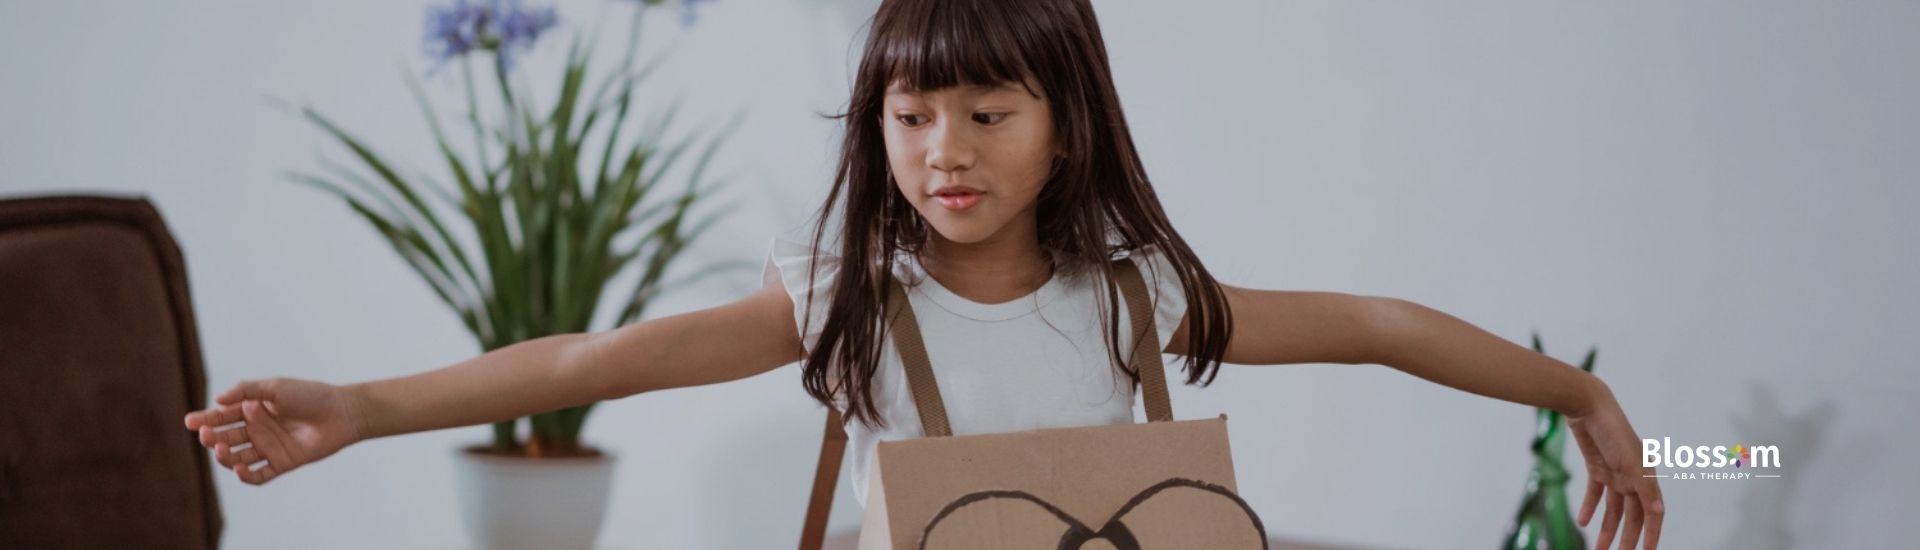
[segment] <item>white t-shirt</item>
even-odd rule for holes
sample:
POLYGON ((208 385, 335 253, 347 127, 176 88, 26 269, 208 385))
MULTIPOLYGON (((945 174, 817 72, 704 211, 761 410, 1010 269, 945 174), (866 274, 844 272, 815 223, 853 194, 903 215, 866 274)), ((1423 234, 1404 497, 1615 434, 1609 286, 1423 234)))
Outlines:
MULTIPOLYGON (((1096 274, 1072 279, 1059 275, 1028 296, 997 304, 975 303, 944 288, 905 253, 895 263, 895 275, 903 282, 922 334, 953 435, 1134 423, 1134 389, 1113 365, 1099 318, 1105 294, 1096 274)), ((763 271, 763 283, 780 282, 792 298, 805 349, 811 353, 820 337, 839 265, 837 251, 812 249, 804 236, 775 235, 763 271), (811 308, 807 301, 809 257, 818 253, 811 308)), ((855 498, 864 509, 870 467, 878 442, 923 437, 919 414, 907 385, 901 360, 889 336, 885 340, 881 367, 876 370, 872 399, 888 426, 875 432, 858 421, 846 424, 853 461, 851 475, 855 498)), ((1148 246, 1133 253, 1154 304, 1159 346, 1163 350, 1186 312, 1185 295, 1172 267, 1156 247, 1148 246)), ((1122 302, 1118 316, 1123 349, 1131 349, 1129 313, 1122 302)), ((1170 382, 1181 380, 1177 361, 1167 361, 1170 382)), ((844 396, 837 396, 835 406, 844 414, 848 406, 844 396)))

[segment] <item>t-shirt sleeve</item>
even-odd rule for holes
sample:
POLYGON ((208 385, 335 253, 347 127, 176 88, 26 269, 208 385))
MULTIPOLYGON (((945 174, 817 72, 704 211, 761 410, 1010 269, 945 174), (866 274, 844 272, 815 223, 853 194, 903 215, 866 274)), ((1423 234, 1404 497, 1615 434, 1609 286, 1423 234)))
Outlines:
POLYGON ((763 284, 780 284, 792 300, 796 322, 805 350, 809 353, 813 351, 821 334, 832 298, 832 287, 836 279, 839 263, 837 255, 816 248, 806 242, 784 235, 775 235, 772 240, 763 269, 763 284), (811 280, 809 276, 810 262, 812 267, 811 280))
POLYGON ((1155 314, 1155 326, 1161 350, 1165 350, 1187 312, 1187 301, 1183 286, 1175 269, 1158 246, 1146 245, 1132 253, 1131 258, 1136 264, 1146 283, 1155 314))

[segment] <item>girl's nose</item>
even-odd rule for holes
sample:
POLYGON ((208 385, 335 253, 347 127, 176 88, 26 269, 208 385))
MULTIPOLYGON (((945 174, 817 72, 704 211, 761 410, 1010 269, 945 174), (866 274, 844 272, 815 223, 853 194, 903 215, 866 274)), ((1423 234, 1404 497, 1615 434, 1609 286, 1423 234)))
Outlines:
POLYGON ((936 124, 927 135, 927 163, 929 168, 942 171, 955 171, 971 166, 974 160, 974 149, 971 142, 972 138, 964 124, 947 123, 936 124))

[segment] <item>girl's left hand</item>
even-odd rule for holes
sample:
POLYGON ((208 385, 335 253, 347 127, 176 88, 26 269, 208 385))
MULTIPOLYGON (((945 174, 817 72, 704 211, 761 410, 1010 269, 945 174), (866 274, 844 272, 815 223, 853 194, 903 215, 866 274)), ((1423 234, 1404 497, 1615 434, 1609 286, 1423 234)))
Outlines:
POLYGON ((1589 523, 1602 496, 1606 496, 1606 512, 1595 549, 1606 549, 1613 540, 1624 516, 1626 520, 1619 549, 1632 549, 1644 531, 1646 550, 1657 548, 1664 512, 1664 504, 1658 482, 1653 470, 1641 464, 1641 440, 1628 421, 1618 402, 1603 383, 1598 383, 1596 394, 1588 411, 1579 416, 1568 415, 1568 425, 1583 455, 1588 471, 1588 482, 1584 499, 1577 520, 1583 528, 1589 523))

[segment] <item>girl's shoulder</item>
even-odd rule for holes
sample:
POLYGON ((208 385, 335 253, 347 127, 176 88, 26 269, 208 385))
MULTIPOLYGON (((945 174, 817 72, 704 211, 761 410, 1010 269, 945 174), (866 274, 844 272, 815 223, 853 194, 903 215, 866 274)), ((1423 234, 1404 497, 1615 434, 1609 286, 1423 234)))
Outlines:
MULTIPOLYGON (((1165 289, 1179 289, 1181 284, 1176 270, 1162 248, 1153 244, 1146 244, 1134 248, 1118 252, 1110 261, 1117 269, 1121 263, 1130 263, 1135 266, 1151 291, 1159 291, 1165 289)), ((1077 266, 1075 277, 1083 284, 1096 284, 1100 282, 1088 276, 1094 266, 1077 266)))
POLYGON ((1154 319, 1160 349, 1166 349, 1174 334, 1185 318, 1188 308, 1188 302, 1183 282, 1179 277, 1178 272, 1161 247, 1148 243, 1124 253, 1123 257, 1136 266, 1145 284, 1154 319))
POLYGON ((796 321, 804 337, 806 349, 812 349, 820 331, 831 296, 831 290, 840 268, 840 258, 827 247, 817 246, 804 235, 788 232, 776 234, 771 238, 762 271, 762 285, 781 285, 792 300, 795 307, 796 321))
MULTIPOLYGON (((774 234, 770 239, 763 267, 763 284, 782 284, 795 293, 811 289, 821 293, 830 288, 841 269, 842 260, 835 242, 817 243, 810 232, 790 230, 774 234)), ((909 286, 915 284, 921 276, 908 255, 902 252, 895 257, 892 274, 909 286)))
MULTIPOLYGON (((810 233, 795 230, 777 233, 771 237, 763 265, 762 280, 763 286, 780 285, 793 301, 795 318, 806 350, 811 352, 818 340, 830 308, 835 284, 842 268, 842 262, 836 246, 830 243, 824 245, 814 242, 810 233)), ((894 275, 910 285, 915 279, 912 269, 896 261, 894 275)))

